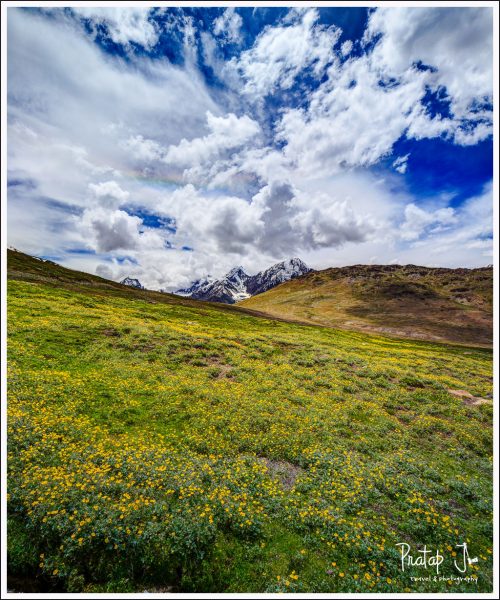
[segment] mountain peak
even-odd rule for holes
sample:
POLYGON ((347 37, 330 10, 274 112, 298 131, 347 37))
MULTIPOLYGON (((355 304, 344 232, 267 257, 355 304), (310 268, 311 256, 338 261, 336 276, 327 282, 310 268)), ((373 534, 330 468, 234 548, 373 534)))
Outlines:
POLYGON ((132 287, 139 289, 145 289, 138 279, 135 278, 125 277, 120 283, 127 286, 132 287))
POLYGON ((267 269, 252 276, 248 275, 241 266, 234 267, 220 280, 209 278, 196 281, 188 288, 180 290, 174 293, 196 299, 227 303, 234 303, 249 297, 263 292, 284 282, 307 273, 312 270, 300 259, 295 257, 276 264, 267 269))
POLYGON ((225 278, 230 279, 228 278, 241 277, 248 277, 248 275, 244 270, 242 266, 238 266, 233 268, 226 274, 225 278))
POLYGON ((297 257, 294 257, 284 262, 288 262, 293 265, 303 266, 307 268, 308 268, 306 264, 301 259, 297 257))
POLYGON ((289 270, 297 270, 307 272, 311 269, 298 257, 288 259, 284 260, 277 264, 273 267, 277 267, 279 266, 289 270))
POLYGON ((291 258, 278 263, 264 271, 252 277, 247 286, 247 290, 251 296, 262 293, 273 287, 291 279, 304 275, 312 270, 299 258, 291 258))

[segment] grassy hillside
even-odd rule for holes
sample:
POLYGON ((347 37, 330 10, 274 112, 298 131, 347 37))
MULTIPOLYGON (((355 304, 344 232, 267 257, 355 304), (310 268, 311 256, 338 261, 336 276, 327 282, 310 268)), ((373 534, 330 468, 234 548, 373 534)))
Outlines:
POLYGON ((276 316, 329 326, 435 341, 445 341, 483 346, 492 346, 492 297, 493 291, 492 268, 464 269, 425 268, 411 265, 403 266, 378 266, 358 265, 350 267, 333 268, 315 272, 283 284, 266 292, 243 301, 238 306, 258 310, 276 316))
POLYGON ((8 548, 9 586, 18 591, 201 591, 205 592, 486 591, 492 590, 492 411, 491 354, 490 350, 392 339, 255 317, 232 308, 130 289, 10 252, 8 294, 9 423, 8 548), (419 568, 401 572, 397 542, 439 549, 445 558, 438 581, 414 583, 409 577, 430 574, 419 568), (453 554, 464 540, 478 562, 468 568, 471 581, 456 584, 453 554))

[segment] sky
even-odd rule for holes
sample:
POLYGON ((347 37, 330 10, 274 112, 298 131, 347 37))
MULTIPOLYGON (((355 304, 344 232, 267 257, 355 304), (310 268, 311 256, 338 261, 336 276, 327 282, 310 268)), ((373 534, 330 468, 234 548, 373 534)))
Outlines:
POLYGON ((238 264, 251 274, 295 255, 316 269, 355 264, 411 264, 452 267, 474 267, 492 264, 493 92, 492 8, 476 7, 282 8, 8 8, 8 89, 7 186, 8 245, 23 251, 114 280, 136 276, 147 288, 173 291, 209 274, 218 278, 238 264))

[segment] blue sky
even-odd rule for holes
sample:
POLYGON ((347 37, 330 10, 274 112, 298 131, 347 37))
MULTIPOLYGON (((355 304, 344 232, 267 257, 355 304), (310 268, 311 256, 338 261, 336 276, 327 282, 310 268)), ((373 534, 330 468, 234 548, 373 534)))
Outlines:
POLYGON ((113 279, 137 276, 148 288, 173 290, 210 273, 217 277, 239 263, 252 273, 286 257, 299 256, 315 268, 361 263, 414 263, 432 266, 478 266, 492 263, 492 10, 488 8, 282 8, 8 8, 8 239, 13 247, 113 279))

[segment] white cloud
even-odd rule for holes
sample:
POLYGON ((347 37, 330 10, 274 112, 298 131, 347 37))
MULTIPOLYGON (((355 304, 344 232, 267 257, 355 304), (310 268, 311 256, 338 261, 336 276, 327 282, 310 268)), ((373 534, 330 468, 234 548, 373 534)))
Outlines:
POLYGON ((104 253, 139 250, 143 248, 163 248, 166 236, 164 232, 144 227, 142 219, 119 208, 129 201, 130 193, 122 188, 114 181, 110 180, 96 184, 89 184, 90 197, 87 206, 81 215, 76 220, 76 228, 85 240, 85 246, 94 250, 98 253, 104 253))
POLYGON ((110 208, 116 208, 126 202, 130 195, 128 191, 124 190, 114 181, 108 181, 95 184, 89 184, 89 188, 92 194, 102 206, 110 208))
POLYGON ((409 153, 405 155, 397 158, 396 158, 392 164, 395 170, 401 174, 405 174, 407 170, 408 164, 408 159, 410 154, 409 153))
POLYGON ((353 43, 351 40, 347 40, 341 44, 341 54, 346 57, 347 56, 351 53, 353 47, 353 43))
POLYGON ((289 89, 298 75, 307 68, 309 74, 319 77, 326 65, 332 62, 335 57, 332 51, 340 36, 340 29, 333 26, 328 27, 317 24, 319 16, 317 9, 309 9, 304 11, 292 12, 288 22, 274 27, 268 26, 258 37, 252 48, 242 53, 238 60, 232 59, 231 64, 240 74, 245 82, 244 92, 258 98, 279 89, 289 89))
POLYGON ((83 247, 85 242, 81 234, 75 229, 75 217, 74 208, 66 207, 47 197, 38 195, 35 190, 26 191, 10 187, 8 194, 7 228, 9 245, 33 255, 53 256, 62 254, 66 248, 77 247, 83 247))
MULTIPOLYGON (((340 65, 335 62, 328 68, 328 79, 310 94, 307 108, 285 110, 276 130, 284 145, 284 154, 292 168, 297 168, 304 174, 339 172, 348 168, 372 165, 392 151, 393 144, 403 135, 416 139, 450 136, 459 144, 473 144, 491 135, 491 115, 487 109, 476 110, 476 105, 491 97, 491 11, 487 9, 389 9, 376 10, 371 14, 366 39, 371 40, 378 34, 384 34, 371 53, 349 59, 340 65), (453 113, 451 117, 430 116, 422 101, 429 89, 437 90, 444 85, 450 97, 453 113), (418 61, 435 65, 434 71, 417 69, 414 65, 418 61), (470 19, 475 27, 473 34, 469 31, 470 19), (465 39, 464 47, 457 51, 461 39, 465 39), (430 39, 436 39, 437 51, 430 39), (429 25, 431 34, 424 28, 429 25)), ((268 30, 267 36, 279 35, 268 30)))
POLYGON ((337 201, 331 201, 325 194, 322 198, 318 198, 312 207, 306 198, 307 204, 302 204, 301 209, 292 219, 293 229, 301 234, 300 245, 305 249, 325 247, 335 248, 343 245, 347 242, 363 242, 375 229, 370 218, 354 211, 347 200, 337 201))
POLYGON ((106 24, 109 35, 114 42, 126 46, 133 42, 149 49, 156 45, 158 38, 158 28, 153 20, 149 20, 150 9, 134 7, 126 7, 122 8, 116 7, 109 8, 99 7, 72 7, 73 12, 86 19, 90 19, 93 24, 106 24))
POLYGON ((363 241, 368 234, 380 227, 376 217, 370 214, 362 216, 350 207, 350 198, 339 189, 337 194, 327 194, 319 192, 303 191, 284 181, 276 181, 263 187, 249 202, 237 197, 218 194, 203 195, 190 183, 162 200, 161 209, 164 213, 175 217, 177 231, 174 238, 178 246, 186 244, 201 252, 232 253, 243 257, 259 253, 271 260, 293 254, 299 249, 319 248, 326 246, 335 247, 354 240, 363 241))
POLYGON ((457 221, 454 209, 450 207, 442 208, 432 211, 427 211, 419 207, 412 203, 406 206, 404 213, 405 219, 400 228, 400 235, 403 240, 409 241, 418 239, 423 233, 430 228, 432 233, 438 232, 457 221))
POLYGON ((226 42, 238 44, 240 40, 240 31, 243 21, 240 15, 236 12, 234 8, 227 8, 223 13, 223 14, 216 18, 213 23, 213 31, 214 35, 222 38, 226 42))
MULTIPOLYGON (((142 176, 146 162, 162 148, 201 133, 207 109, 216 115, 219 111, 196 71, 177 68, 162 60, 125 63, 101 53, 97 46, 83 36, 79 28, 66 19, 50 18, 30 11, 11 8, 8 12, 8 96, 9 142, 8 149, 9 175, 20 180, 33 181, 32 188, 22 193, 9 189, 9 238, 14 246, 36 254, 52 255, 62 253, 69 248, 136 248, 135 253, 143 252, 149 242, 160 252, 164 249, 164 238, 142 226, 142 221, 116 209, 129 199, 130 190, 124 184, 124 177, 133 188, 133 202, 139 205, 151 195, 148 187, 141 187, 136 175, 142 176), (111 242, 105 241, 109 231, 111 242)), ((155 174, 159 179, 170 176, 165 165, 158 161, 160 168, 155 174)), ((84 259, 94 265, 95 257, 84 259)))
POLYGON ((260 218, 260 213, 249 203, 239 197, 213 195, 207 196, 201 195, 191 184, 174 192, 164 205, 169 213, 175 216, 178 230, 177 237, 185 236, 189 244, 204 251, 213 251, 227 253, 246 254, 262 232, 263 224, 260 218))
MULTIPOLYGON (((371 14, 365 36, 368 41, 380 34, 382 38, 373 49, 373 60, 388 73, 398 78, 414 64, 419 62, 434 68, 434 72, 427 71, 429 82, 435 87, 444 86, 449 96, 454 117, 457 143, 462 143, 467 136, 460 123, 461 119, 474 119, 473 106, 478 103, 491 102, 493 90, 492 55, 493 48, 492 7, 429 7, 405 8, 385 7, 378 9, 371 14)), ((489 114, 490 127, 482 124, 474 138, 482 139, 491 133, 491 114, 489 114)))
POLYGON ((239 117, 231 113, 222 117, 216 117, 209 110, 206 114, 208 134, 191 140, 183 139, 178 145, 169 147, 164 158, 165 162, 170 165, 194 168, 222 156, 226 151, 230 151, 240 147, 260 133, 260 127, 258 123, 246 115, 239 117))
MULTIPOLYGON (((405 206, 395 206, 393 211, 387 213, 387 228, 378 230, 375 235, 369 236, 364 242, 348 243, 338 249, 327 248, 310 252, 304 252, 301 257, 317 268, 369 263, 388 264, 417 264, 432 267, 444 266, 452 268, 463 267, 471 268, 492 263, 493 243, 492 235, 493 215, 493 202, 491 185, 487 185, 481 194, 472 198, 459 208, 455 209, 448 207, 422 209, 423 215, 410 215, 408 219, 416 224, 419 219, 425 222, 423 226, 419 223, 417 236, 407 240, 401 234, 398 218, 402 214, 405 221, 405 206), (440 225, 444 220, 444 226, 440 225)), ((410 208, 409 213, 415 212, 410 208)))
POLYGON ((119 250, 132 250, 137 249, 139 243, 141 219, 137 217, 132 216, 121 210, 107 210, 100 207, 85 210, 81 222, 81 226, 89 232, 90 238, 89 244, 98 252, 109 252, 119 250))
POLYGON ((480 123, 472 127, 465 126, 461 126, 456 129, 454 133, 454 139, 455 143, 465 146, 470 145, 474 145, 492 135, 492 121, 480 123))
POLYGON ((121 145, 128 153, 129 151, 135 160, 143 162, 151 162, 161 160, 165 154, 165 150, 157 141, 150 139, 146 139, 141 135, 130 136, 128 139, 121 142, 121 145))
POLYGON ((383 87, 379 83, 381 74, 372 63, 369 55, 347 60, 341 68, 333 67, 329 69, 329 79, 311 94, 309 107, 305 109, 293 109, 285 111, 277 129, 279 138, 285 142, 284 153, 288 160, 304 174, 322 174, 342 171, 351 167, 371 165, 392 151, 392 146, 403 134, 407 128, 419 99, 425 92, 424 73, 408 73, 403 76, 400 85, 383 87))
POLYGON ((177 143, 184 137, 192 137, 200 132, 205 123, 205 114, 207 109, 217 116, 219 110, 197 71, 188 66, 184 69, 177 68, 166 60, 130 59, 129 63, 103 54, 97 46, 80 34, 79 30, 66 21, 49 20, 31 12, 11 9, 8 20, 9 44, 8 53, 9 111, 10 123, 20 123, 35 132, 39 138, 58 139, 63 143, 84 148, 94 164, 117 165, 129 169, 135 165, 135 157, 122 145, 125 140, 139 136, 146 140, 152 140, 163 146, 177 143))
POLYGON ((411 118, 408 119, 408 127, 406 131, 407 138, 412 138, 416 140, 420 140, 426 138, 436 138, 441 137, 446 138, 450 138, 454 130, 455 132, 455 141, 457 141, 459 134, 456 123, 451 118, 444 118, 439 115, 431 117, 424 106, 420 105, 416 105, 411 114, 411 118))
POLYGON ((453 218, 453 227, 435 227, 430 229, 426 235, 420 235, 418 239, 411 243, 407 251, 412 253, 428 263, 432 261, 436 265, 442 265, 444 260, 448 266, 475 266, 492 262, 493 246, 493 209, 492 186, 488 184, 481 194, 471 198, 454 211, 453 215, 443 215, 445 226, 453 218))

